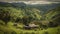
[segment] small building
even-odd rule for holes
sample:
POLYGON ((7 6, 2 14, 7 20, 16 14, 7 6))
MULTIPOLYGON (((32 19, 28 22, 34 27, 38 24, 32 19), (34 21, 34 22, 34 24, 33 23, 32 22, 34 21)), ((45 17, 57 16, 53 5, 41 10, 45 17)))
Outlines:
POLYGON ((39 26, 40 25, 30 24, 28 25, 33 28, 34 26, 34 28, 39 26))
POLYGON ((39 27, 39 25, 36 25, 32 23, 32 24, 25 25, 24 28, 27 29, 34 29, 39 27))

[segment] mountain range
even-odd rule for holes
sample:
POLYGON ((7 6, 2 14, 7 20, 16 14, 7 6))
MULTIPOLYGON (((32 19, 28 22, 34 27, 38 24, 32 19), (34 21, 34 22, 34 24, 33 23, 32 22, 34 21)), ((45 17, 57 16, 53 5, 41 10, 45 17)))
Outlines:
POLYGON ((14 17, 20 17, 20 18, 23 18, 23 16, 29 16, 32 17, 33 19, 40 19, 40 18, 43 18, 44 20, 45 16, 48 17, 48 20, 49 18, 52 18, 52 15, 55 16, 56 14, 55 13, 59 13, 59 12, 57 12, 57 10, 55 12, 51 10, 55 10, 57 7, 60 7, 60 3, 52 3, 52 4, 27 4, 23 2, 18 2, 17 4, 16 2, 9 3, 9 2, 0 2, 0 9, 2 9, 3 11, 10 11, 11 12, 11 16, 14 16, 14 17), (45 14, 48 14, 48 15, 45 15, 45 14), (50 17, 48 17, 49 15, 50 17), (53 13, 51 14, 51 13, 53 13), (51 11, 52 11, 52 12, 51 11), (16 13, 15 12, 16 12, 16 13), (14 14, 13 14, 14 13, 14 14), (13 14, 13 15, 12 14, 13 14), (45 16, 44 15, 45 15, 45 16))
POLYGON ((19 3, 11 2, 13 3, 4 2, 0 2, 0 6, 5 6, 8 7, 6 6, 10 7, 8 6, 13 7, 17 8, 16 7, 25 9, 23 8, 27 7, 32 8, 36 8, 41 11, 42 15, 43 14, 49 10, 53 9, 59 6, 60 6, 60 3, 56 3, 48 4, 34 4, 30 5, 32 4, 27 4, 23 2, 17 2, 19 3))

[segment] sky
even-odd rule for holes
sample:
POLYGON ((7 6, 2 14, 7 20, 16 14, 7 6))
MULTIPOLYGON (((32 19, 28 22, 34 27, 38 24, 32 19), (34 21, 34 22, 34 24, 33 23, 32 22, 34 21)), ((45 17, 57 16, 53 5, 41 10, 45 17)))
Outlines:
POLYGON ((10 2, 8 3, 17 2, 15 3, 19 2, 23 2, 27 4, 47 4, 56 3, 60 2, 60 0, 0 0, 0 2, 10 2))
POLYGON ((60 0, 0 0, 0 2, 3 1, 53 1, 51 2, 56 1, 60 1, 60 0))
POLYGON ((27 1, 29 2, 25 2, 23 3, 30 4, 48 4, 57 3, 59 2, 55 2, 43 1, 27 1))

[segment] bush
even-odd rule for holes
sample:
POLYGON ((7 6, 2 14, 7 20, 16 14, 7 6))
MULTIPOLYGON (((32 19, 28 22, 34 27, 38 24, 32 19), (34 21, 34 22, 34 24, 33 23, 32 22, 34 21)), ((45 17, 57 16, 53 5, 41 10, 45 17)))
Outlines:
POLYGON ((12 32, 10 33, 12 34, 18 34, 14 31, 12 32))
POLYGON ((35 34, 33 31, 31 34, 35 34))
POLYGON ((47 30, 46 32, 45 30, 44 34, 48 34, 47 30))
POLYGON ((10 34, 8 32, 4 32, 4 34, 10 34))
POLYGON ((53 22, 49 22, 48 26, 50 27, 54 27, 58 26, 58 24, 53 22))
POLYGON ((23 33, 26 34, 31 34, 29 32, 25 32, 27 33, 23 33))
POLYGON ((21 34, 23 34, 22 30, 20 33, 21 34))
POLYGON ((4 25, 5 24, 1 19, 0 21, 0 25, 4 25))
POLYGON ((4 32, 2 31, 0 31, 0 34, 4 34, 4 32))
POLYGON ((60 29, 58 27, 57 31, 57 34, 60 34, 60 29))

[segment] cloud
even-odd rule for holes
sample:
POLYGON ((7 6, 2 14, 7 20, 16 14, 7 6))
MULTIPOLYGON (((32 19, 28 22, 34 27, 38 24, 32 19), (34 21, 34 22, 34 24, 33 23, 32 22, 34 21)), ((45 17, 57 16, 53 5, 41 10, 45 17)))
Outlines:
POLYGON ((11 3, 16 2, 14 3, 23 2, 27 4, 49 4, 56 3, 60 3, 56 1, 60 1, 60 0, 0 0, 0 2, 7 2, 11 3))
POLYGON ((60 2, 60 0, 0 0, 0 2, 3 1, 56 1, 60 2))
POLYGON ((23 3, 30 4, 48 4, 57 3, 59 2, 55 2, 43 1, 27 1, 29 2, 25 2, 23 3))

